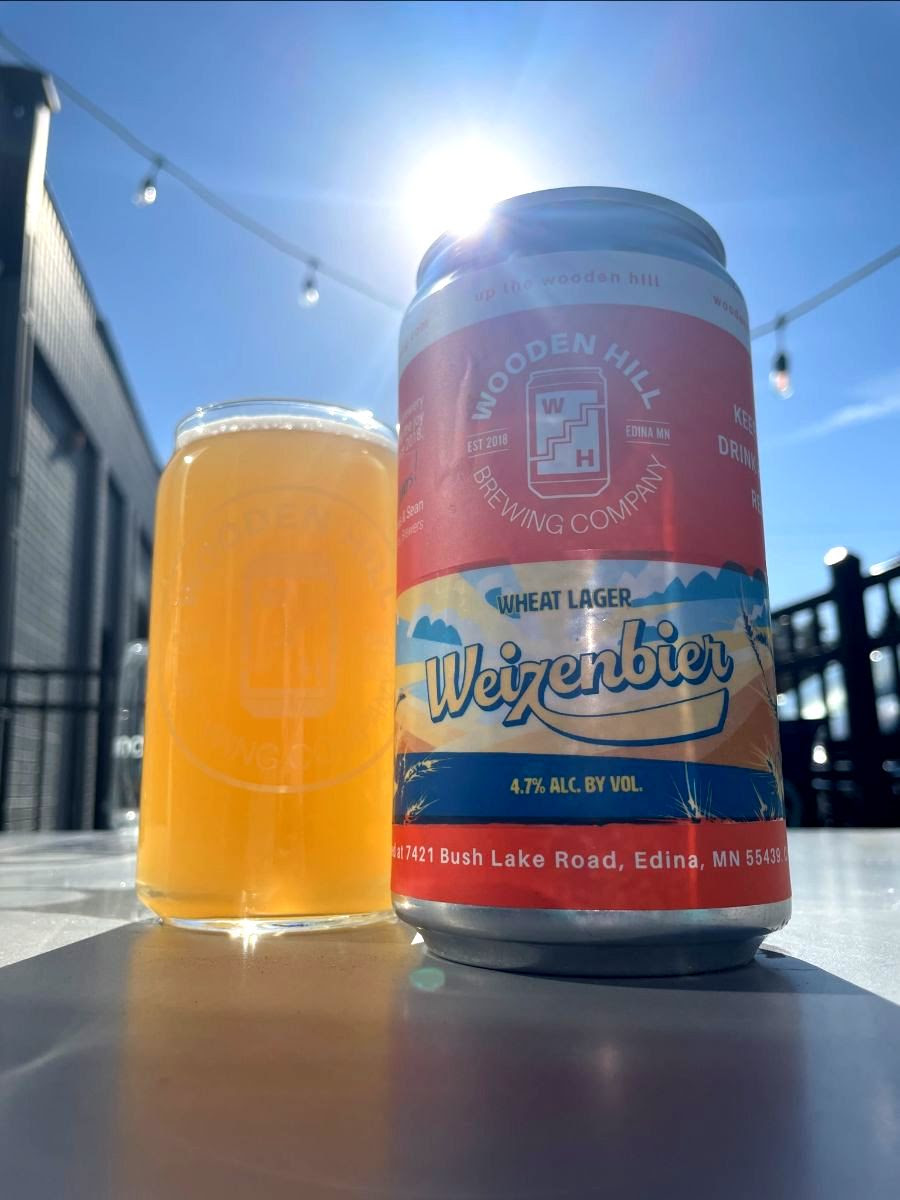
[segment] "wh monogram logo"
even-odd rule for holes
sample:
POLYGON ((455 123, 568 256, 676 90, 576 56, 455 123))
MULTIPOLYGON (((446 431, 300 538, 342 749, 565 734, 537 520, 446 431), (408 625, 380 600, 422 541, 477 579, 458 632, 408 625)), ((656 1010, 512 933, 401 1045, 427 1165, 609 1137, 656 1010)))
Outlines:
POLYGON ((610 484, 607 381, 604 372, 600 367, 578 367, 535 371, 529 377, 526 388, 527 450, 527 477, 529 490, 543 498, 566 498, 593 497, 604 491, 610 484))

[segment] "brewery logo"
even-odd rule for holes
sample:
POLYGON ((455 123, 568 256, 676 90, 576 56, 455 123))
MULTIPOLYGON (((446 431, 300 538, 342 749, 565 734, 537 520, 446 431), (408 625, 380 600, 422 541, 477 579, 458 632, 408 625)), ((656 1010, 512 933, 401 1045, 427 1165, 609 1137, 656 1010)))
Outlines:
POLYGON ((552 535, 582 535, 623 522, 647 505, 657 491, 668 467, 654 452, 670 443, 671 425, 650 416, 654 400, 662 394, 651 370, 629 349, 582 328, 533 339, 490 364, 471 403, 466 453, 472 465, 472 478, 488 506, 513 525, 552 535), (615 481, 623 491, 606 496, 615 481), (582 502, 604 496, 598 505, 582 502), (536 504, 532 496, 551 503, 536 504))
POLYGON ((596 367, 551 369, 532 372, 526 386, 527 426, 527 476, 529 490, 543 498, 560 498, 593 497, 605 490, 610 482, 607 382, 603 371, 596 367))

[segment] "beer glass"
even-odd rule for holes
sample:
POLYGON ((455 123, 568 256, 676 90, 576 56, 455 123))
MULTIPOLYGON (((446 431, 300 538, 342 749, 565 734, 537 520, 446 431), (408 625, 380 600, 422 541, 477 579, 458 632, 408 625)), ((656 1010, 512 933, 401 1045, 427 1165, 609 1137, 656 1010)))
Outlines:
POLYGON ((145 640, 135 640, 126 644, 122 655, 117 686, 116 709, 112 753, 113 761, 112 778, 108 806, 108 824, 113 830, 138 832, 139 802, 144 741, 147 644, 145 640))
POLYGON ((371 920, 389 908, 396 475, 396 434, 369 413, 303 401, 251 400, 200 408, 177 426, 175 451, 161 478, 157 506, 144 764, 137 879, 139 897, 164 920, 190 927, 279 931, 371 920))

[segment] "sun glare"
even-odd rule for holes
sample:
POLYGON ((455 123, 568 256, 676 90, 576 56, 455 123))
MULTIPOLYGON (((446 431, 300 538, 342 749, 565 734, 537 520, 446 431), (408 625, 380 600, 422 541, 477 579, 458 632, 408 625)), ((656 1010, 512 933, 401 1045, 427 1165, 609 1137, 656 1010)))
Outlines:
POLYGON ((404 192, 404 214, 414 238, 424 248, 445 230, 463 236, 475 233, 484 225, 494 204, 501 200, 533 189, 534 185, 521 161, 511 152, 474 135, 432 148, 417 164, 409 175, 404 192))

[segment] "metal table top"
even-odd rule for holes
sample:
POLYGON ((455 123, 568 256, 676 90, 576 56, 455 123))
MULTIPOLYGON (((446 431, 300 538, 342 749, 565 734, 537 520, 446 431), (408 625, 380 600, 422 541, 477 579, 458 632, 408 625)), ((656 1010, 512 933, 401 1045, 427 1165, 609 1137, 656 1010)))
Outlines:
POLYGON ((900 1186, 900 831, 796 831, 790 835, 796 916, 747 969, 680 980, 600 982, 507 975, 430 960, 410 929, 392 922, 351 931, 295 935, 251 942, 168 929, 140 916, 131 887, 132 846, 113 835, 0 836, 0 1085, 0 1171, 10 1200, 181 1200, 366 1196, 418 1200, 633 1196, 893 1200, 900 1186))

